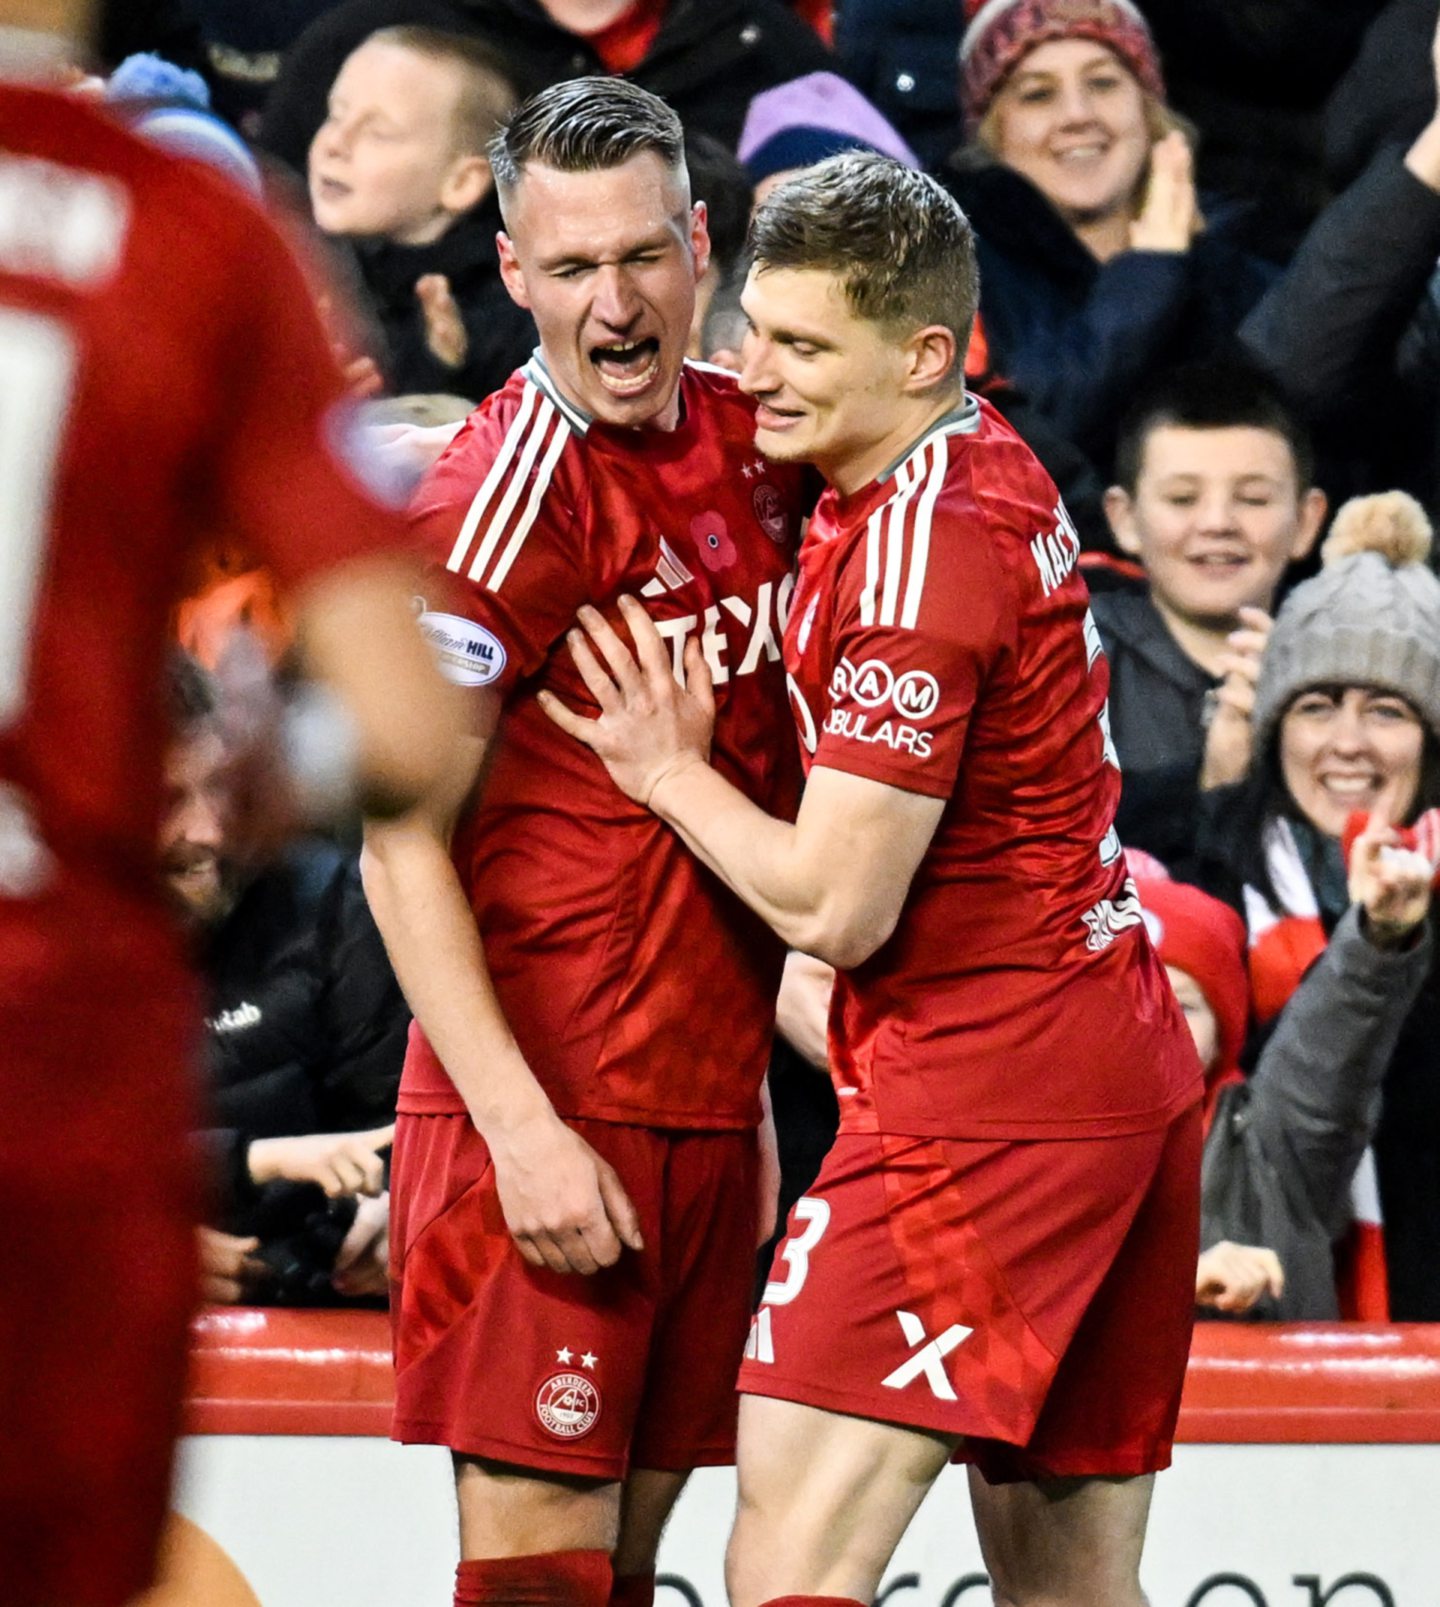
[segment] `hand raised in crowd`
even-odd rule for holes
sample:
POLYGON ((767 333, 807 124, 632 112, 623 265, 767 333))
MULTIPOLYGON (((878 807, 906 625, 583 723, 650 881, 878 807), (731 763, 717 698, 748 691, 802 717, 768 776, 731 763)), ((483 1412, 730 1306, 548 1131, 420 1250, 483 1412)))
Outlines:
POLYGON ((1228 649, 1220 661, 1224 679, 1213 695, 1200 774, 1200 787, 1206 790, 1230 784, 1244 778, 1252 758, 1252 717, 1262 657, 1274 621, 1259 607, 1245 606, 1238 611, 1243 625, 1228 636, 1228 649))
POLYGON ((1156 141, 1151 150, 1149 178, 1142 208, 1130 225, 1130 249, 1172 253, 1188 251, 1202 224, 1194 178, 1193 153, 1184 133, 1175 130, 1156 141))
POLYGON ((330 1198, 356 1194, 378 1196, 384 1188, 384 1162, 377 1152, 392 1143, 394 1134, 394 1124, 374 1130, 341 1134, 319 1134, 254 1140, 248 1148, 247 1161, 252 1182, 262 1184, 277 1180, 318 1184, 330 1198))
POLYGON ((349 1296, 382 1296, 388 1291, 389 1251, 389 1211, 390 1197, 388 1191, 373 1198, 364 1198, 359 1201, 355 1218, 337 1253, 331 1283, 338 1293, 349 1296))
POLYGON ((259 1239, 252 1237, 237 1237, 206 1226, 201 1226, 196 1229, 200 1271, 200 1295, 205 1302, 220 1304, 237 1304, 246 1300, 254 1286, 268 1276, 269 1269, 252 1254, 259 1248, 259 1239))
POLYGON ((1431 63, 1437 86, 1437 103, 1431 118, 1407 151, 1404 161, 1408 170, 1431 189, 1440 190, 1440 19, 1432 36, 1431 63))
POLYGON ((614 1169, 573 1130, 552 1113, 497 1132, 492 1128, 484 1133, 495 1169, 495 1183, 506 1224, 522 1257, 532 1265, 563 1273, 592 1274, 617 1262, 624 1248, 643 1249, 638 1214, 614 1169))
POLYGON ((621 792, 645 806, 664 777, 695 762, 707 764, 715 718, 712 680, 697 638, 686 639, 683 661, 685 685, 678 685, 670 651, 643 607, 634 598, 622 597, 619 604, 634 643, 634 655, 597 611, 587 606, 578 614, 585 631, 571 630, 567 640, 572 659, 601 711, 597 719, 587 719, 574 713, 548 692, 538 694, 542 709, 555 723, 596 752, 621 792), (591 645, 605 661, 603 667, 591 645))
POLYGON ((1348 891, 1352 902, 1359 904, 1364 912, 1366 935, 1380 948, 1404 946, 1429 913, 1436 867, 1424 853, 1402 846, 1400 836, 1388 818, 1382 805, 1370 812, 1366 826, 1352 844, 1348 864, 1348 891))
POLYGON ((350 319, 342 316, 333 298, 327 295, 317 297, 316 307, 330 342, 331 351, 340 368, 350 395, 357 400, 366 400, 379 394, 384 388, 383 378, 375 360, 358 348, 358 335, 350 319))
POLYGON ((1274 1252, 1266 1248, 1221 1241, 1200 1254, 1197 1265, 1195 1301, 1197 1305, 1208 1306, 1225 1313, 1240 1313, 1250 1310, 1266 1293, 1278 1300, 1283 1293, 1285 1279, 1281 1263, 1274 1252))
POLYGON ((466 360, 469 350, 469 339, 458 304, 453 295, 448 278, 444 274, 425 274, 416 281, 415 292, 421 306, 425 322, 427 347, 439 362, 452 369, 459 369, 466 360))

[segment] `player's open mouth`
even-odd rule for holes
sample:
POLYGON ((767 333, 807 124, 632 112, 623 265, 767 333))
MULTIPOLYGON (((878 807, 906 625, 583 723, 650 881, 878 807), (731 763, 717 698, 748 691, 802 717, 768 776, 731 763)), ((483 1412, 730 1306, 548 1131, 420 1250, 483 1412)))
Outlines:
POLYGON ((333 179, 323 177, 318 179, 314 187, 316 194, 320 199, 328 201, 336 201, 347 197, 351 192, 351 187, 333 179))
POLYGON ((623 397, 643 393, 651 383, 659 369, 660 342, 652 336, 640 340, 599 345, 592 348, 590 358, 603 386, 612 394, 623 397))

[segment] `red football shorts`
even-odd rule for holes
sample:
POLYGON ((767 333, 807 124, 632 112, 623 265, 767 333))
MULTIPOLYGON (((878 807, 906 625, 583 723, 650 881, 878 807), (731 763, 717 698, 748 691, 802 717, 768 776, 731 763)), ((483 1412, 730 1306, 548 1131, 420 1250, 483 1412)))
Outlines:
POLYGON ((1008 1142, 919 1139, 871 1134, 840 1135, 809 1194, 795 1206, 746 1349, 739 1389, 835 1411, 965 1437, 958 1459, 975 1462, 990 1482, 1082 1475, 1135 1475, 1168 1466, 1191 1337, 1198 1235, 1200 1116, 1197 1106, 1158 1132, 1102 1139, 1008 1142))
POLYGON ((645 1248, 592 1276, 557 1273, 525 1263, 505 1226, 486 1145, 465 1115, 401 1115, 392 1159, 392 1304, 397 1384, 393 1437, 407 1443, 439 1443, 458 1452, 543 1470, 618 1480, 632 1467, 677 1471, 732 1461, 736 1412, 735 1378, 750 1316, 756 1237, 757 1150, 754 1132, 679 1132, 579 1120, 568 1122, 617 1172, 638 1211, 645 1248))
POLYGON ((127 1602, 150 1583, 168 1502, 174 1439, 179 1426, 190 1316, 196 1298, 195 1233, 200 1200, 189 1134, 188 1091, 178 1087, 177 1067, 192 1047, 188 1021, 165 1042, 163 1011, 144 1012, 116 1003, 115 1017, 157 1028, 136 1037, 88 1026, 84 1057, 49 1049, 29 1056, 9 1040, 0 1072, 0 1109, 9 1134, 0 1171, 0 1219, 5 1225, 4 1289, 0 1308, 0 1601, 102 1607, 127 1602), (135 1125, 118 1110, 104 1155, 67 1147, 59 1100, 46 1107, 11 1103, 8 1086, 43 1076, 83 1089, 102 1054, 108 1084, 166 1088, 172 1094, 169 1116, 135 1125), (20 1154, 25 1132, 44 1134, 43 1148, 20 1154))

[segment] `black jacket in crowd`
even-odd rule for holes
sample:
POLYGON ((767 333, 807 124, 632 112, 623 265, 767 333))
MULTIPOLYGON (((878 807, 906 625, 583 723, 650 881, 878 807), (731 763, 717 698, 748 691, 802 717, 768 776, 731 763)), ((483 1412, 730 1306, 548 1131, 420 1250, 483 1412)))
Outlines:
MULTIPOLYGON (((587 40, 557 25, 535 0, 347 0, 307 29, 288 52, 267 105, 260 138, 265 147, 296 170, 303 171, 308 146, 323 119, 328 91, 347 55, 377 28, 403 24, 421 24, 477 34, 500 52, 522 97, 573 77, 607 72, 587 40)), ((810 27, 779 0, 672 0, 646 59, 625 76, 668 101, 690 132, 706 132, 733 150, 751 97, 799 75, 835 68, 834 57, 810 27)))
POLYGON ((362 307, 369 314, 377 336, 377 361, 390 394, 449 392, 477 402, 504 385, 511 373, 528 359, 538 339, 530 313, 512 301, 501 280, 495 236, 502 223, 494 195, 455 222, 441 239, 425 245, 404 245, 382 240, 354 242, 351 246, 362 307), (414 289, 418 280, 429 273, 447 277, 468 335, 468 354, 460 368, 450 368, 433 353, 427 343, 424 314, 414 289))
POLYGON ((393 1120, 409 1017, 365 899, 355 861, 326 842, 299 842, 249 885, 228 917, 209 935, 198 959, 207 991, 205 1046, 211 1128, 206 1134, 221 1193, 218 1225, 238 1234, 261 1230, 254 1224, 271 1220, 270 1205, 260 1195, 288 1190, 305 1196, 297 1206, 312 1209, 320 1203, 318 1189, 279 1184, 258 1192, 249 1184, 244 1155, 251 1139, 371 1129, 393 1120))

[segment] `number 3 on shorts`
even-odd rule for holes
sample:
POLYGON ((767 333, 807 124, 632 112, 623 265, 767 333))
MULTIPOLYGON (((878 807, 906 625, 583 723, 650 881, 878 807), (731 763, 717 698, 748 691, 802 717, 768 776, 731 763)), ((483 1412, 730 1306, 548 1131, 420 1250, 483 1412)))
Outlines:
POLYGON ((786 1265, 783 1279, 767 1282, 762 1299, 762 1305, 785 1305, 794 1300, 801 1291, 808 1273, 809 1257, 828 1227, 831 1213, 828 1202, 812 1197, 801 1197, 794 1207, 794 1219, 805 1226, 798 1236, 788 1237, 782 1246, 781 1255, 786 1265))

